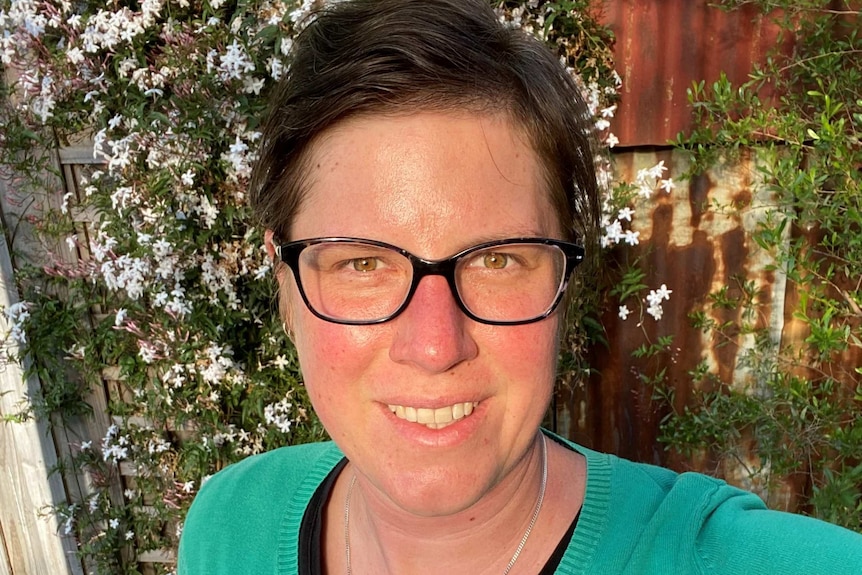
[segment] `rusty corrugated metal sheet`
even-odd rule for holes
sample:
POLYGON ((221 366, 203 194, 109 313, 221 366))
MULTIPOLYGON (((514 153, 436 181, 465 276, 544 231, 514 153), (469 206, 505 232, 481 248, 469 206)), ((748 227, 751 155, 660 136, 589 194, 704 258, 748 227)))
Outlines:
MULTIPOLYGON (((595 374, 580 387, 558 389, 555 404, 557 431, 587 446, 631 459, 685 470, 692 469, 721 475, 730 482, 767 496, 766 486, 752 483, 744 468, 759 468, 753 439, 740 438, 740 462, 718 461, 707 453, 685 460, 656 441, 668 407, 653 399, 654 387, 642 379, 640 373, 654 374, 661 368, 666 369, 665 385, 674 390, 674 408, 679 411, 690 405, 695 388, 690 374, 703 360, 719 381, 746 389, 757 388, 759 374, 750 372, 741 357, 755 346, 754 335, 746 332, 722 341, 693 327, 689 314, 702 309, 715 323, 729 322, 737 326, 750 321, 755 329, 766 329, 781 349, 799 349, 800 376, 811 376, 802 365, 818 365, 804 343, 810 332, 808 326, 794 315, 800 296, 795 285, 776 269, 774 257, 753 240, 755 230, 779 205, 771 190, 761 182, 760 154, 768 155, 769 151, 749 149, 738 160, 720 162, 701 176, 678 183, 672 193, 656 192, 651 199, 639 199, 631 227, 640 233, 639 246, 614 249, 609 257, 641 258, 647 289, 658 289, 662 283, 672 290, 670 300, 663 303, 664 316, 657 321, 643 311, 647 305, 643 300, 609 301, 601 319, 610 347, 596 346, 588 360, 595 374), (756 316, 743 316, 745 309, 710 305, 709 295, 726 287, 728 298, 741 297, 744 283, 752 281, 758 292, 756 316), (674 337, 671 352, 652 359, 635 359, 632 354, 637 348, 669 335, 674 337), (618 316, 618 305, 624 302, 634 313, 625 320, 618 316)), ((637 172, 663 161, 674 181, 689 168, 685 154, 668 149, 655 151, 631 150, 615 154, 616 177, 634 182, 637 172)), ((771 506, 797 511, 803 494, 811 490, 803 474, 783 478, 780 487, 768 490, 771 506)), ((856 347, 834 355, 829 365, 820 367, 841 383, 855 379, 841 375, 862 364, 862 352, 856 347)), ((787 242, 802 237, 814 244, 819 230, 787 229, 787 242)))
POLYGON ((711 0, 606 0, 602 21, 616 34, 615 66, 623 81, 620 105, 611 128, 622 146, 665 145, 680 132, 690 128, 691 122, 686 90, 696 81, 704 80, 711 85, 724 70, 734 84, 745 81, 753 63, 763 61, 766 53, 778 43, 778 28, 770 19, 760 16, 755 8, 748 6, 732 12, 724 12, 710 5, 711 0))
MULTIPOLYGON (((690 312, 704 308, 716 322, 741 322, 743 309, 710 309, 707 296, 728 285, 728 296, 738 296, 744 281, 753 281, 761 290, 760 327, 769 328, 775 340, 781 340, 785 325, 786 280, 769 267, 775 262, 751 240, 753 230, 775 203, 769 192, 755 182, 758 172, 753 151, 736 162, 721 164, 701 176, 678 184, 673 193, 656 192, 652 198, 640 201, 632 228, 640 233, 640 245, 628 249, 631 257, 640 257, 648 274, 643 282, 652 290, 665 283, 673 292, 669 301, 663 303, 664 315, 658 322, 644 312, 647 303, 633 299, 624 302, 611 302, 602 319, 611 347, 595 349, 589 363, 598 373, 580 389, 558 391, 557 419, 561 433, 597 449, 641 461, 683 469, 691 468, 714 472, 717 461, 675 460, 657 440, 661 418, 666 414, 653 399, 653 387, 641 381, 640 372, 655 373, 658 368, 667 368, 666 383, 674 389, 677 410, 688 404, 692 393, 691 372, 704 360, 722 382, 748 383, 747 374, 737 361, 742 349, 750 343, 741 337, 737 344, 725 345, 691 326, 690 312), (635 360, 631 354, 640 346, 667 335, 673 335, 672 354, 651 360, 635 360), (624 303, 635 312, 625 321, 617 315, 618 304, 624 303), (740 209, 715 210, 710 207, 716 204, 740 209)), ((617 177, 633 182, 637 172, 663 160, 673 178, 688 170, 684 154, 664 149, 656 152, 630 151, 615 155, 617 177)), ((732 470, 722 469, 724 476, 732 475, 732 470)))

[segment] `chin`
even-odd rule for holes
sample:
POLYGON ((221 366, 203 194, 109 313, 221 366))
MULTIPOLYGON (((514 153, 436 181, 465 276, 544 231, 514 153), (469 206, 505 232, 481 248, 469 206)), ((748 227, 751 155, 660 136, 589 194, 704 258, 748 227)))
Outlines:
POLYGON ((466 511, 482 498, 486 491, 481 487, 482 483, 478 477, 468 477, 456 471, 438 468, 409 473, 392 473, 388 475, 384 485, 380 486, 386 497, 399 509, 419 517, 448 517, 466 511))

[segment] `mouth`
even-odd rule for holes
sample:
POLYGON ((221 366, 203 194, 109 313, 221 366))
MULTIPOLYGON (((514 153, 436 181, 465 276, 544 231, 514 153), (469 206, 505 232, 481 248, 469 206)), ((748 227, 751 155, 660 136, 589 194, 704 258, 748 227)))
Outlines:
POLYGON ((478 402, 465 402, 434 409, 426 408, 417 408, 408 406, 394 405, 388 405, 389 410, 397 417, 404 420, 424 425, 430 429, 439 430, 471 415, 478 402))

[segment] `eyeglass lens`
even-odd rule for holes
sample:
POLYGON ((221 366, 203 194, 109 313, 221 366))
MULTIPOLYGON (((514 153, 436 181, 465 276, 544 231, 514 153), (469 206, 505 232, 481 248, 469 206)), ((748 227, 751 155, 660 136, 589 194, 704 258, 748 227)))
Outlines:
MULTIPOLYGON (((318 314, 337 321, 371 322, 389 317, 403 306, 411 291, 414 271, 413 264, 407 256, 391 248, 359 242, 330 242, 310 245, 301 252, 298 262, 300 280, 308 303, 318 314)), ((490 321, 511 322, 523 321, 542 316, 555 304, 564 281, 566 258, 560 247, 536 243, 513 243, 496 245, 467 252, 457 258, 453 269, 457 295, 463 307, 479 319, 490 321)))

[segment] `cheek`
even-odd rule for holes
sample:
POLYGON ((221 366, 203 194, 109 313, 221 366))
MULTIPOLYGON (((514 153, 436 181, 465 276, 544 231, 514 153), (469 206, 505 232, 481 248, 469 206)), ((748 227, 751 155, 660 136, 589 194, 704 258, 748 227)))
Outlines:
POLYGON ((555 372, 559 343, 559 322, 553 317, 537 323, 511 327, 497 327, 489 331, 485 339, 487 347, 493 349, 498 361, 504 363, 515 372, 539 375, 540 373, 555 372))
POLYGON ((505 398, 505 418, 519 426, 540 422, 550 403, 556 377, 559 342, 557 321, 550 317, 550 321, 514 327, 498 328, 485 339, 485 345, 480 348, 479 359, 497 382, 506 382, 496 389, 505 398))
POLYGON ((364 436, 368 426, 373 420, 373 403, 369 401, 377 374, 386 368, 380 357, 385 358, 385 346, 380 343, 381 338, 372 337, 373 332, 382 330, 380 326, 345 326, 325 322, 304 311, 297 316, 297 352, 304 383, 314 410, 329 434, 342 448, 349 451, 353 450, 356 439, 364 436))
POLYGON ((313 400, 317 398, 328 401, 344 397, 347 393, 356 391, 356 384, 379 356, 378 350, 383 347, 381 332, 384 331, 381 326, 345 326, 324 321, 314 316, 304 308, 296 310, 296 342, 297 352, 305 383, 313 400))

